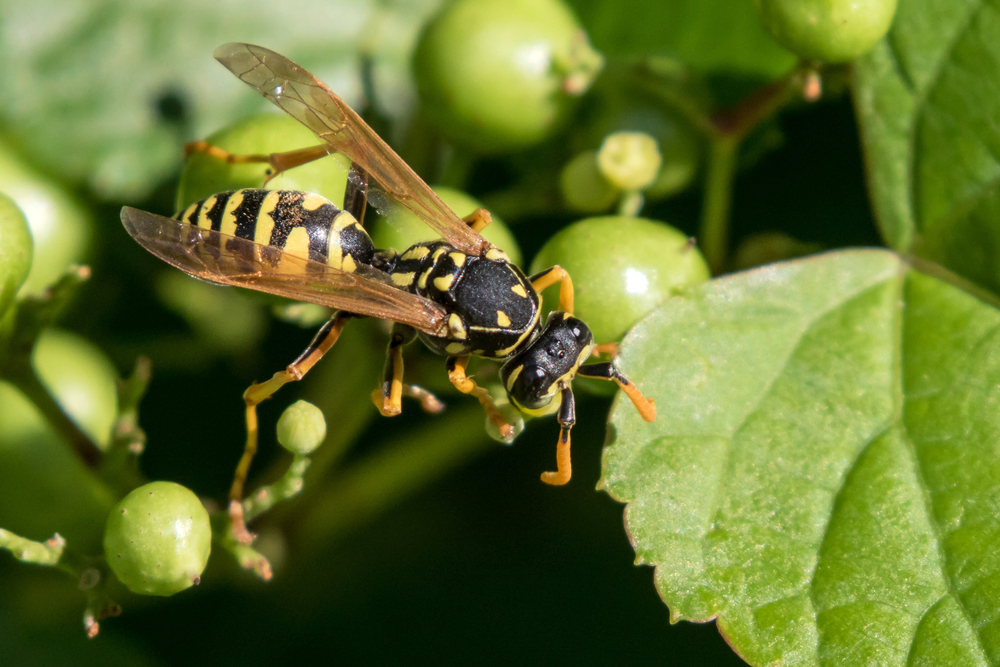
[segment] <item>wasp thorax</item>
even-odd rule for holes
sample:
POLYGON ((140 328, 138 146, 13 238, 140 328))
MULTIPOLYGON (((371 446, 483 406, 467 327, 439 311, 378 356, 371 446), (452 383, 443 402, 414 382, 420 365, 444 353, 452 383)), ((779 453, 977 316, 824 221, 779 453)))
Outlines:
POLYGON ((501 377, 509 397, 518 407, 528 410, 544 408, 558 392, 561 384, 570 382, 579 367, 589 357, 593 344, 593 337, 589 328, 581 321, 563 312, 556 311, 550 314, 542 331, 523 351, 507 361, 501 369, 501 377))

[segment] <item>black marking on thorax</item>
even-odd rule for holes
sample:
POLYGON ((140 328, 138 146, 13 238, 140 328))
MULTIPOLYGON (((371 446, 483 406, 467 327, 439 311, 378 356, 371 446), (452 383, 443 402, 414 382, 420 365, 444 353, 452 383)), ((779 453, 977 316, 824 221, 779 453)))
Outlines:
POLYGON ((438 353, 456 355, 471 353, 491 357, 506 357, 518 346, 531 338, 538 325, 538 296, 523 273, 507 261, 493 260, 462 253, 447 243, 435 241, 415 245, 393 259, 392 271, 394 281, 411 292, 440 304, 448 310, 451 334, 447 337, 420 336, 430 348, 438 353))

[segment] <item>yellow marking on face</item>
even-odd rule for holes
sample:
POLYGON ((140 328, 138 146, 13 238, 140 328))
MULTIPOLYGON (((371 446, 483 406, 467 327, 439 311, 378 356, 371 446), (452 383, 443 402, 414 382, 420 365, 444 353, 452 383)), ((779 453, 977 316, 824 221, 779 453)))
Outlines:
POLYGON ((348 254, 344 254, 341 268, 344 272, 349 273, 353 273, 358 269, 357 264, 354 258, 348 254))
POLYGON ((439 277, 434 279, 434 285, 440 292, 447 292, 451 288, 455 277, 453 273, 448 275, 439 277))
POLYGON ((467 332, 461 318, 458 314, 453 313, 449 315, 448 326, 453 338, 463 340, 467 338, 467 332))
POLYGON ((501 260, 509 262, 509 259, 508 255, 498 248, 492 247, 486 253, 485 257, 490 260, 497 261, 501 260))
POLYGON ((429 277, 433 270, 433 268, 429 268, 422 273, 419 278, 417 284, 420 289, 426 289, 429 277))
POLYGON ((464 265, 467 256, 465 254, 457 252, 451 252, 448 257, 452 260, 456 267, 460 267, 464 265))
POLYGON ((319 195, 312 193, 305 193, 301 203, 302 208, 308 211, 313 211, 318 209, 325 204, 330 203, 327 199, 319 195))
POLYGON ((554 393, 556 388, 563 384, 570 384, 575 377, 578 369, 591 355, 594 345, 592 344, 582 349, 572 368, 566 373, 558 378, 553 382, 549 393, 554 393))
POLYGON ((511 391, 518 377, 523 370, 524 366, 523 364, 516 367, 508 378, 506 385, 507 392, 511 391))
POLYGON ((511 291, 517 295, 523 298, 527 298, 527 293, 522 284, 517 284, 511 287, 511 291))
POLYGON ((498 310, 497 313, 497 322, 499 326, 505 328, 511 326, 511 320, 504 311, 498 310))
POLYGON ((422 246, 415 246, 404 252, 400 259, 404 261, 417 260, 421 259, 429 254, 430 252, 429 248, 422 246))
POLYGON ((518 403, 514 397, 510 396, 511 402, 523 413, 532 417, 543 417, 555 413, 561 405, 562 394, 554 391, 556 387, 554 382, 549 393, 542 397, 553 396, 553 400, 539 408, 535 409, 526 408, 518 403))
POLYGON ((460 343, 449 343, 445 348, 446 352, 451 355, 457 355, 463 353, 465 350, 465 346, 460 343))
POLYGON ((415 272, 411 272, 407 273, 395 273, 390 276, 394 284, 401 287, 408 287, 414 282, 415 276, 415 272))
POLYGON ((333 228, 335 231, 340 232, 353 225, 357 225, 357 221, 352 214, 346 211, 343 211, 337 215, 334 221, 333 228))
POLYGON ((217 195, 213 195, 205 199, 199 210, 197 222, 197 226, 204 229, 210 229, 212 224, 206 214, 213 208, 218 198, 217 195))

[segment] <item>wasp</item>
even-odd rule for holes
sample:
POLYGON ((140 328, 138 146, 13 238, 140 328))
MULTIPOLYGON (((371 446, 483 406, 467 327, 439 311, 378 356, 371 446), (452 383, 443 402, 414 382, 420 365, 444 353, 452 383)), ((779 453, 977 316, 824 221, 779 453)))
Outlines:
POLYGON ((571 478, 570 433, 576 419, 572 382, 578 376, 616 382, 647 422, 655 419, 655 407, 612 362, 584 364, 592 355, 616 348, 596 345, 588 326, 573 316, 573 289, 570 275, 557 265, 530 277, 478 233, 491 221, 484 208, 460 219, 344 101, 304 68, 265 47, 230 42, 213 53, 226 68, 318 136, 319 146, 268 155, 234 155, 201 141, 188 146, 232 163, 262 162, 270 165, 270 176, 337 152, 351 161, 342 207, 316 194, 286 190, 246 189, 216 194, 193 204, 171 218, 125 207, 120 216, 129 234, 152 254, 195 277, 218 284, 239 286, 335 309, 303 354, 267 381, 253 384, 245 391, 247 442, 233 481, 229 508, 237 538, 249 541, 242 517, 243 485, 257 445, 257 405, 287 383, 301 379, 334 344, 351 318, 372 317, 393 321, 384 375, 371 397, 383 416, 399 415, 403 396, 415 398, 430 412, 442 406, 427 390, 403 383, 403 347, 417 338, 434 352, 447 357, 448 378, 459 391, 476 397, 503 437, 510 440, 514 433, 487 392, 465 371, 471 355, 501 361, 500 378, 511 403, 528 415, 558 413, 557 471, 542 473, 542 482, 562 486, 571 478), (412 212, 441 237, 403 250, 376 249, 362 224, 369 203, 382 213, 398 205, 412 212), (559 282, 559 309, 540 321, 541 290, 559 282))

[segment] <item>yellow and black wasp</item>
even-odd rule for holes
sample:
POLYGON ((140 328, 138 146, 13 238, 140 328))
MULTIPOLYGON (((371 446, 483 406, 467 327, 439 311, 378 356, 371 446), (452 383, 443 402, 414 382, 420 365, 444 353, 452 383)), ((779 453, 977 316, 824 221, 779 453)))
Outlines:
POLYGON ((557 451, 557 472, 542 473, 542 481, 558 486, 570 480, 570 431, 576 420, 571 382, 576 375, 617 382, 647 422, 655 419, 655 406, 611 363, 583 364, 598 349, 586 324, 573 317, 573 287, 569 276, 559 265, 529 277, 479 234, 491 219, 483 208, 461 220, 346 103, 306 70, 271 50, 250 44, 230 43, 216 49, 214 56, 233 73, 321 138, 320 146, 267 155, 233 155, 200 141, 189 147, 231 162, 267 162, 273 175, 336 152, 346 156, 351 162, 342 209, 320 195, 286 190, 246 189, 215 194, 170 218, 126 207, 120 217, 131 236, 151 253, 195 277, 220 284, 240 286, 336 309, 304 353, 265 383, 253 384, 245 393, 248 440, 231 489, 230 512, 237 537, 249 539, 242 522, 243 484, 257 444, 256 406, 288 382, 298 380, 334 345, 347 322, 354 317, 374 317, 394 321, 383 380, 372 396, 382 415, 400 414, 402 396, 415 397, 428 409, 440 404, 425 390, 404 384, 402 347, 418 337, 433 351, 446 356, 449 379, 461 392, 476 396, 504 438, 513 434, 486 390, 465 373, 471 355, 502 361, 500 377, 511 402, 529 415, 556 412, 560 429, 557 451), (382 212, 396 204, 413 212, 442 238, 397 251, 376 249, 362 225, 368 203, 382 212), (560 309, 540 323, 540 290, 560 282, 560 309))

